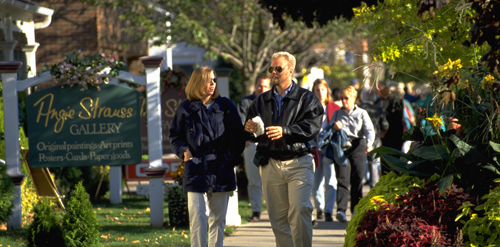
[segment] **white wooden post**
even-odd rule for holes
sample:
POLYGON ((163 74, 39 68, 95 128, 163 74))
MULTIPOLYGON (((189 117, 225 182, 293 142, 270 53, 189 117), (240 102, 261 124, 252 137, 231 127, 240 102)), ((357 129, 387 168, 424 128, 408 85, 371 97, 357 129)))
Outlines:
POLYGON ((163 178, 167 168, 163 168, 162 159, 162 131, 161 127, 160 82, 160 66, 164 57, 142 57, 140 58, 146 70, 147 92, 147 111, 148 133, 148 148, 149 162, 150 166, 145 171, 149 178, 150 218, 151 225, 155 227, 163 227, 164 223, 164 199, 163 178))
POLYGON ((122 202, 122 166, 110 166, 110 175, 109 173, 110 178, 109 182, 110 190, 110 203, 113 204, 121 204, 122 202))
MULTIPOLYGON (((17 71, 20 67, 22 63, 20 62, 0 62, 0 71, 2 78, 3 93, 4 127, 5 153, 6 157, 5 161, 7 165, 7 173, 12 177, 19 177, 23 176, 20 171, 20 153, 19 130, 18 104, 17 83, 17 71)), ((22 228, 22 198, 20 184, 17 184, 15 189, 13 202, 14 204, 13 215, 8 219, 7 226, 9 230, 20 229, 22 228)))

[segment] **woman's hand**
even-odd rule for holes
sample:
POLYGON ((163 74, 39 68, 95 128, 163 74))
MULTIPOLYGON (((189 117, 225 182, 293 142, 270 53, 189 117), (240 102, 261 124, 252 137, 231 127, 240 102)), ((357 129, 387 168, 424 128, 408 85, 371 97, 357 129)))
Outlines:
POLYGON ((192 159, 193 159, 193 157, 189 149, 185 151, 184 154, 184 161, 188 161, 192 159))

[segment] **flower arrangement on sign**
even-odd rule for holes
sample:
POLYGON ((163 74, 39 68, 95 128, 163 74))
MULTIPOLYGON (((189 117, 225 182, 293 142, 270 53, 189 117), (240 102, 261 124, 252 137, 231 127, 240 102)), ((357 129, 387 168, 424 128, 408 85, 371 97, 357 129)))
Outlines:
POLYGON ((100 77, 99 75, 101 71, 107 68, 111 68, 109 74, 113 77, 117 76, 120 70, 128 71, 128 67, 122 62, 115 61, 114 56, 109 56, 97 54, 93 56, 87 55, 80 58, 81 52, 80 51, 69 54, 65 54, 66 58, 64 61, 51 65, 45 65, 42 70, 42 72, 50 71, 51 74, 54 79, 55 85, 67 85, 71 87, 76 85, 81 86, 82 91, 87 90, 90 86, 95 87, 100 91, 100 84, 109 82, 109 77, 100 77))
POLYGON ((184 93, 185 88, 188 81, 188 77, 187 76, 183 70, 179 68, 175 68, 173 69, 169 68, 166 70, 162 70, 160 74, 161 81, 161 85, 160 85, 162 94, 165 91, 170 88, 174 88, 178 90, 180 95, 184 93))

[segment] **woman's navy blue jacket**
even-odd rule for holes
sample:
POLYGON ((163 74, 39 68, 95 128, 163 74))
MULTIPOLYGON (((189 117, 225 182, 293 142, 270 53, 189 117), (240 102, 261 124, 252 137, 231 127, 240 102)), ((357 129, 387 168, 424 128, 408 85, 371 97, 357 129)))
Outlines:
POLYGON ((169 136, 172 150, 180 159, 184 160, 184 153, 188 148, 193 156, 192 160, 186 161, 184 165, 183 190, 191 192, 224 192, 236 190, 236 184, 234 171, 234 167, 241 164, 243 160, 241 156, 245 145, 245 138, 243 126, 235 106, 228 98, 219 96, 210 108, 206 109, 202 102, 198 100, 191 101, 187 100, 182 101, 178 107, 171 126, 169 136))

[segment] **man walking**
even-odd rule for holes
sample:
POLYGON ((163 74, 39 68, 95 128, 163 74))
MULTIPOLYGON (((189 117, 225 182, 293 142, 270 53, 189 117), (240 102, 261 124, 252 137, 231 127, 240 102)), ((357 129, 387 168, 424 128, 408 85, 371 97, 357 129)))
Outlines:
MULTIPOLYGON (((253 212, 251 221, 259 221, 260 217, 262 197, 262 186, 259 168, 253 164, 253 159, 256 152, 257 144, 247 140, 244 152, 245 166, 245 171, 248 182, 247 190, 248 190, 249 201, 253 212)), ((262 93, 268 91, 270 88, 270 78, 265 74, 259 74, 254 82, 255 92, 242 98, 238 104, 238 112, 243 123, 245 125, 246 116, 250 105, 255 98, 262 93)))
POLYGON ((245 130, 253 135, 252 139, 258 143, 254 163, 260 165, 264 197, 267 201, 269 216, 277 247, 306 247, 312 245, 312 213, 313 209, 310 198, 314 176, 314 166, 312 152, 316 147, 315 139, 320 129, 324 110, 318 98, 310 91, 299 87, 292 79, 296 62, 294 56, 287 52, 279 52, 273 54, 270 68, 272 89, 258 96, 250 106, 246 119, 245 130), (261 125, 257 117, 262 120, 261 125))

